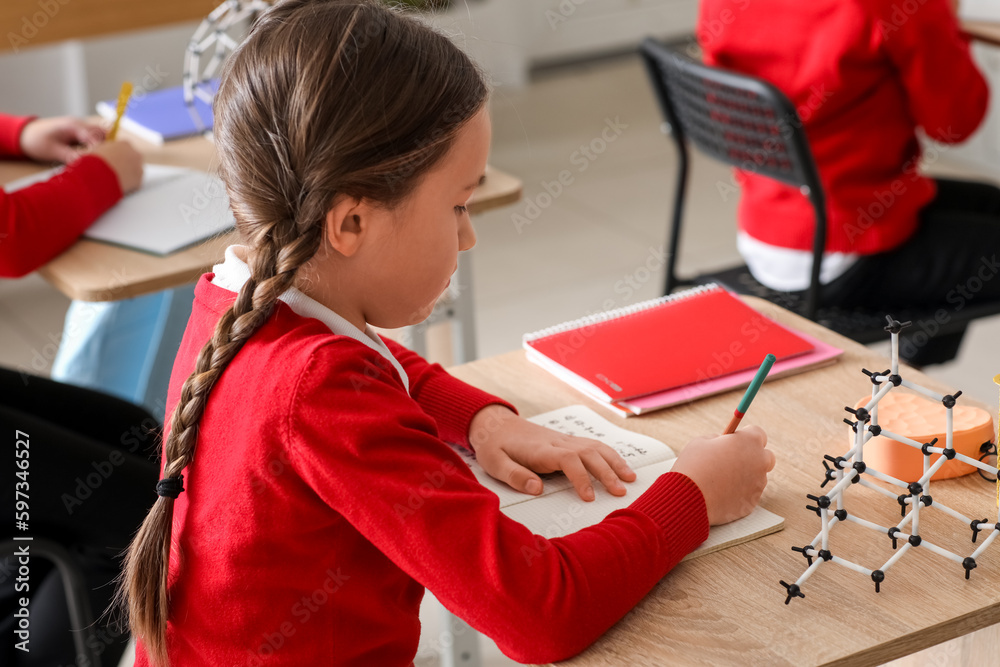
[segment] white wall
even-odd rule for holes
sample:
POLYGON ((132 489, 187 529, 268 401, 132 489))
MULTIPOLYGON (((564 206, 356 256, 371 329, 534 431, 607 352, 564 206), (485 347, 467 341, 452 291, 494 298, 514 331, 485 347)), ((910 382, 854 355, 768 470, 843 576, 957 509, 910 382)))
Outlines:
POLYGON ((652 35, 663 38, 677 37, 694 32, 698 0, 459 0, 449 12, 434 17, 433 22, 447 32, 494 75, 496 83, 514 85, 525 84, 531 65, 577 59, 597 54, 635 47, 645 36, 652 35))
MULTIPOLYGON (((458 0, 449 12, 431 17, 432 22, 442 28, 480 62, 498 85, 517 85, 526 83, 530 66, 560 60, 568 60, 632 47, 648 34, 669 38, 693 32, 697 0, 458 0)), ((183 53, 198 23, 193 22, 109 37, 24 48, 16 53, 0 53, 0 109, 8 113, 50 115, 70 113, 78 115, 93 114, 97 100, 115 98, 123 80, 130 80, 139 90, 181 84, 183 53)))
POLYGON ((93 114, 98 100, 116 98, 123 81, 130 80, 138 88, 147 89, 181 84, 183 57, 187 43, 197 26, 195 22, 158 29, 133 32, 112 37, 47 45, 0 54, 0 110, 7 113, 49 115, 67 114, 86 115, 93 114))
POLYGON ((698 0, 536 0, 531 6, 536 7, 533 36, 530 51, 531 59, 536 62, 559 60, 601 50, 618 50, 636 45, 646 36, 673 37, 694 33, 698 0))
MULTIPOLYGON (((516 85, 526 83, 531 66, 629 48, 649 34, 661 37, 679 37, 693 32, 698 0, 458 0, 449 13, 433 16, 432 20, 484 66, 497 84, 516 85)), ((71 114, 92 115, 98 100, 115 98, 122 81, 129 80, 140 90, 181 84, 183 52, 198 23, 192 22, 159 29, 139 31, 110 37, 48 45, 0 54, 0 110, 8 113, 50 115, 71 114)), ((985 175, 1000 178, 1000 49, 975 43, 973 53, 994 87, 990 113, 981 130, 965 145, 947 148, 947 158, 960 160, 983 170, 985 175)))
MULTIPOLYGON (((942 155, 973 166, 982 171, 984 177, 1000 180, 1000 48, 979 43, 973 43, 973 54, 977 62, 990 83, 991 91, 990 107, 985 120, 977 132, 967 141, 960 146, 938 147, 942 155)), ((934 155, 934 151, 928 150, 925 156, 925 161, 929 162, 934 155)))

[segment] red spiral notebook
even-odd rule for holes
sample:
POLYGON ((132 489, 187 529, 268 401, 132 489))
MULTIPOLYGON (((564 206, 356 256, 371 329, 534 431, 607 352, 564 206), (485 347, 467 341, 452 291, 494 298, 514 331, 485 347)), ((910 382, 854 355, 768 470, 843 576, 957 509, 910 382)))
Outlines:
POLYGON ((569 322, 524 336, 523 342, 528 358, 589 396, 604 403, 623 414, 637 414, 747 385, 768 352, 778 357, 769 379, 830 363, 841 351, 806 335, 785 328, 744 303, 740 298, 714 283, 650 301, 569 322))

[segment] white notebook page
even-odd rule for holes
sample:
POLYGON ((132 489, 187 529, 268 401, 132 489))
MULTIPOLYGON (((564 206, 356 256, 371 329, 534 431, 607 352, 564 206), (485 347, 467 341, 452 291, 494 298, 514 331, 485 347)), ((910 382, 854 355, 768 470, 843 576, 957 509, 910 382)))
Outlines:
MULTIPOLYGON (((162 256, 175 252, 233 228, 234 221, 221 180, 207 173, 185 168, 151 164, 144 165, 143 186, 124 197, 86 230, 83 237, 162 256)), ((60 167, 26 177, 7 184, 4 189, 10 192, 49 178, 64 168, 60 167)))
MULTIPOLYGON (((538 415, 528 420, 566 434, 599 440, 615 449, 634 470, 642 466, 676 458, 674 452, 665 444, 653 438, 621 428, 613 424, 586 406, 574 405, 538 415)), ((454 446, 456 451, 470 467, 480 483, 498 495, 501 508, 539 498, 515 490, 490 476, 475 460, 474 455, 463 447, 454 446)), ((572 489, 572 483, 560 472, 540 475, 543 481, 542 497, 566 489, 572 489)), ((593 486, 600 486, 599 482, 593 486)))
MULTIPOLYGON (((489 476, 466 449, 455 446, 456 450, 470 467, 480 483, 498 495, 502 513, 529 528, 533 533, 549 538, 561 537, 601 522, 610 513, 627 507, 655 482, 659 476, 669 471, 677 457, 667 445, 653 438, 618 427, 586 406, 574 405, 532 417, 530 421, 567 434, 600 440, 616 449, 636 472, 637 478, 633 483, 624 483, 627 495, 620 497, 611 495, 599 482, 594 482, 595 501, 584 502, 562 473, 543 475, 545 489, 540 497, 524 494, 489 476)), ((780 530, 783 526, 783 518, 758 506, 750 515, 738 521, 711 528, 709 537, 685 559, 694 558, 780 530)))

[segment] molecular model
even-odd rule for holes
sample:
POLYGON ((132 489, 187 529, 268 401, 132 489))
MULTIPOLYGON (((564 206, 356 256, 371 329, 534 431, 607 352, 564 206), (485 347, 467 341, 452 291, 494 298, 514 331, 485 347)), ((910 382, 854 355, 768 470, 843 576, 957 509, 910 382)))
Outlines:
POLYGON ((216 8, 203 20, 190 40, 186 51, 183 79, 183 88, 184 100, 197 126, 204 130, 208 129, 195 107, 196 100, 202 102, 210 110, 218 83, 217 72, 227 55, 236 49, 240 40, 230 35, 230 31, 243 26, 245 22, 252 22, 258 13, 267 9, 271 4, 264 0, 228 0, 216 8), (212 56, 203 70, 201 69, 202 55, 214 48, 212 56))
POLYGON ((991 475, 997 475, 997 468, 957 452, 953 447, 953 408, 961 392, 943 396, 901 378, 898 366, 899 333, 909 322, 901 323, 887 316, 888 325, 884 328, 891 333, 891 369, 878 374, 862 369, 872 382, 872 397, 863 408, 847 408, 855 420, 845 419, 854 432, 853 445, 843 456, 834 457, 827 455, 823 463, 826 473, 821 488, 831 482, 835 484, 823 496, 806 495, 814 503, 806 507, 821 517, 822 529, 809 545, 791 548, 805 557, 809 566, 794 583, 779 582, 786 590, 786 605, 795 597, 806 597, 801 589, 806 580, 825 562, 835 563, 870 577, 878 594, 887 571, 910 550, 920 548, 954 561, 964 568, 966 579, 976 566, 976 560, 1000 534, 1000 514, 994 524, 985 519, 973 520, 931 498, 931 477, 948 461, 958 459, 991 475), (943 404, 946 409, 946 441, 943 447, 937 446, 937 438, 927 443, 921 443, 881 427, 878 422, 878 403, 891 391, 899 386, 907 387, 943 404), (888 536, 895 552, 880 568, 873 570, 832 554, 830 547, 830 534, 836 524, 849 521, 888 536), (878 434, 921 451, 923 455, 923 474, 919 479, 907 482, 878 471, 865 463, 864 452, 866 443, 878 434), (971 539, 974 544, 981 530, 991 532, 970 555, 963 557, 935 544, 919 533, 921 516, 927 509, 942 512, 971 527, 971 539), (845 509, 845 497, 854 483, 869 488, 899 503, 903 517, 895 527, 882 526, 859 517, 845 509), (891 491, 871 482, 869 477, 906 490, 899 497, 891 491), (930 464, 931 454, 941 454, 934 463, 930 464))

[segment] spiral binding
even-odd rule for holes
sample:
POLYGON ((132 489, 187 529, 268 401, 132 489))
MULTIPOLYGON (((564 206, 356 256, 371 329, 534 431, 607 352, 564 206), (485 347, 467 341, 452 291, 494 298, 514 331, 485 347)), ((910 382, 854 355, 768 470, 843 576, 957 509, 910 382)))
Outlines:
POLYGON ((717 289, 723 289, 719 284, 711 282, 680 292, 624 307, 587 316, 543 329, 532 333, 524 334, 523 339, 524 343, 538 340, 546 337, 628 316, 657 307, 662 304, 678 301, 717 289))

